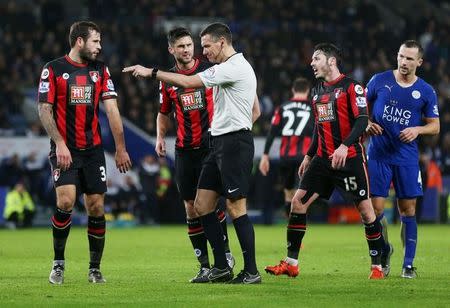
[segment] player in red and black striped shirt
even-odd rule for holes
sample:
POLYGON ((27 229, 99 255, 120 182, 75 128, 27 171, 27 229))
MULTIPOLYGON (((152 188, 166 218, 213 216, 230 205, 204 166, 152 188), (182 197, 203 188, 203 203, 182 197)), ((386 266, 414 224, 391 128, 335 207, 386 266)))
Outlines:
POLYGON ((310 88, 310 84, 308 80, 300 77, 295 80, 292 86, 292 90, 293 98, 277 107, 272 118, 271 127, 265 143, 264 151, 258 168, 265 177, 268 173, 270 168, 269 152, 275 136, 281 136, 281 143, 279 151, 280 161, 279 174, 283 181, 285 201, 285 209, 288 217, 290 212, 291 202, 296 190, 298 186, 298 169, 303 158, 309 148, 311 142, 314 125, 314 116, 311 104, 308 99, 310 88))
POLYGON ((369 186, 364 152, 360 139, 368 124, 367 104, 363 87, 357 82, 340 73, 339 68, 341 56, 340 51, 334 44, 323 43, 315 46, 311 64, 315 76, 319 81, 312 91, 312 105, 315 115, 315 130, 312 144, 299 169, 299 174, 302 178, 300 186, 292 200, 290 217, 287 229, 287 237, 288 243, 287 258, 277 265, 266 267, 266 271, 274 275, 286 274, 294 277, 298 275, 298 257, 303 237, 306 231, 306 213, 309 206, 319 196, 328 200, 334 188, 342 192, 350 201, 354 202, 358 209, 365 226, 365 232, 372 263, 370 279, 380 279, 384 278, 381 266, 381 250, 383 244, 381 234, 381 224, 376 218, 369 196, 369 186))
POLYGON ((54 251, 55 255, 49 281, 54 284, 62 284, 64 279, 65 245, 70 230, 72 209, 74 205, 78 191, 85 194, 85 204, 88 215, 88 232, 90 259, 88 281, 96 283, 105 282, 100 271, 100 265, 105 239, 104 194, 106 190, 106 169, 98 115, 100 101, 103 101, 116 146, 116 166, 122 172, 126 172, 132 165, 125 147, 122 123, 116 101, 117 95, 107 67, 96 59, 101 50, 100 39, 100 30, 96 24, 91 22, 75 22, 70 29, 69 40, 71 48, 69 54, 45 64, 41 75, 38 93, 38 106, 40 119, 51 140, 51 148, 49 159, 51 164, 54 183, 56 188, 57 204, 55 212, 52 218, 54 251))
MULTIPOLYGON (((196 256, 200 264, 200 269, 196 276, 189 281, 194 283, 200 281, 210 268, 207 245, 207 240, 197 212, 194 208, 194 200, 196 195, 197 185, 203 161, 209 150, 209 129, 211 124, 213 112, 213 89, 204 87, 198 88, 181 88, 162 82, 160 82, 160 111, 157 117, 157 140, 155 150, 159 156, 164 156, 166 151, 164 139, 170 124, 169 114, 174 113, 177 130, 175 165, 175 175, 178 189, 184 202, 186 212, 189 238, 191 242, 196 256)), ((190 32, 184 28, 175 28, 168 33, 169 52, 174 56, 175 66, 169 71, 187 75, 194 75, 208 68, 212 65, 193 58, 194 44, 190 32)), ((217 214, 224 232, 224 236, 227 259, 231 267, 235 264, 229 248, 225 213, 219 209, 217 214)))

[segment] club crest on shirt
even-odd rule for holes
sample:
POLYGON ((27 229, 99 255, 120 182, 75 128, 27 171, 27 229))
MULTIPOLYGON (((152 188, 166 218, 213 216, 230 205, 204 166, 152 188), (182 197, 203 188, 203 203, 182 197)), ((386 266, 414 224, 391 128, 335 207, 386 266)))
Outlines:
POLYGON ((205 103, 203 98, 202 91, 198 90, 197 91, 184 93, 180 93, 178 97, 180 103, 182 107, 184 112, 195 110, 204 109, 205 107, 205 103))
POLYGON ((58 168, 59 169, 54 169, 53 172, 53 176, 54 182, 57 182, 60 177, 60 169, 58 168))
POLYGON ((99 72, 97 71, 89 71, 89 75, 90 75, 92 81, 95 83, 99 80, 99 72))
POLYGON ((335 90, 334 88, 335 99, 338 99, 343 90, 342 88, 336 88, 335 90))
POLYGON ((415 99, 419 99, 421 97, 421 93, 417 90, 414 90, 412 93, 412 97, 415 99))

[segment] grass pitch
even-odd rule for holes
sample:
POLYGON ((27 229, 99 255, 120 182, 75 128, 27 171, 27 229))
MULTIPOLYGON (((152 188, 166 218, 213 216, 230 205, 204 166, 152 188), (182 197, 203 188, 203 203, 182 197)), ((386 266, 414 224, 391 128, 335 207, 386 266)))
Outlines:
MULTIPOLYGON (((419 239, 416 262, 419 277, 413 281, 400 278, 403 253, 399 236, 399 226, 391 226, 389 230, 395 252, 392 258, 392 271, 388 279, 381 281, 371 281, 367 279, 370 263, 362 226, 328 225, 309 225, 300 256, 300 275, 296 278, 270 276, 264 272, 264 266, 276 264, 285 254, 285 226, 255 226, 257 261, 264 282, 260 285, 193 284, 187 282, 197 272, 197 264, 184 226, 170 226, 124 229, 108 229, 102 268, 107 283, 103 285, 92 285, 87 282, 88 244, 85 228, 73 228, 67 243, 65 284, 61 286, 49 285, 48 278, 53 254, 50 228, 12 231, 0 229, 0 307, 16 306, 37 307, 59 306, 82 307, 118 306, 167 307, 322 307, 326 306, 337 307, 450 307, 450 226, 419 225, 419 239)), ((233 227, 229 225, 231 246, 237 261, 235 274, 242 268, 242 258, 233 227)))

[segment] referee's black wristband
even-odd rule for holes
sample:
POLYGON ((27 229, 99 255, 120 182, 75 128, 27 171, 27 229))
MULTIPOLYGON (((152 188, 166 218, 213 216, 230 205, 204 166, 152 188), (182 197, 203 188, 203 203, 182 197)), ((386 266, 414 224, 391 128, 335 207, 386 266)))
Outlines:
POLYGON ((155 68, 152 70, 151 79, 156 79, 158 70, 160 69, 157 68, 155 68))

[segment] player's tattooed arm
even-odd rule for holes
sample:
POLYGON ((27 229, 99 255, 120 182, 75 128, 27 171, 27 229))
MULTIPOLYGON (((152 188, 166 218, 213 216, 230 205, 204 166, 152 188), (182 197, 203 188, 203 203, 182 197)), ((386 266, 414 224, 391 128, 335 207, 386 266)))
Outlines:
POLYGON ((56 143, 64 142, 63 141, 63 139, 57 128, 55 121, 53 117, 53 109, 51 104, 47 103, 39 103, 38 108, 39 115, 41 122, 47 133, 50 138, 56 143))
POLYGON ((39 103, 38 108, 39 115, 41 122, 50 138, 55 142, 56 146, 56 151, 57 165, 64 170, 67 170, 70 166, 72 162, 71 154, 63 138, 59 132, 56 125, 55 121, 53 117, 53 109, 51 104, 47 103, 39 103))

